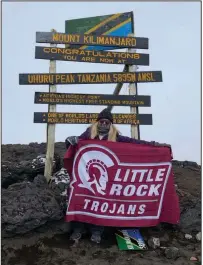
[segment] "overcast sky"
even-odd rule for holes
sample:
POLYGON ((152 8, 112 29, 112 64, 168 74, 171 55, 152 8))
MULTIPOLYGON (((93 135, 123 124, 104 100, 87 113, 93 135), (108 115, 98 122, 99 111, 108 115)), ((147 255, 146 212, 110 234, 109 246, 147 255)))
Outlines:
MULTIPOLYGON (((143 95, 151 95, 152 106, 139 108, 140 113, 148 113, 153 115, 153 125, 142 125, 140 130, 141 134, 141 139, 145 140, 163 142, 171 144, 175 159, 182 160, 191 160, 200 163, 200 106, 201 102, 200 81, 200 3, 174 2, 104 2, 69 3, 59 2, 32 2, 28 3, 18 2, 3 3, 2 64, 3 73, 2 88, 2 107, 3 111, 2 118, 2 144, 27 144, 31 142, 46 142, 46 124, 33 124, 33 113, 47 111, 48 105, 34 104, 34 91, 48 92, 48 85, 19 85, 19 73, 49 73, 49 61, 36 59, 34 54, 36 45, 35 36, 36 31, 49 31, 53 28, 60 32, 65 32, 65 20, 133 11, 135 23, 135 32, 138 37, 149 37, 149 50, 143 51, 150 54, 150 66, 139 66, 139 71, 155 70, 161 70, 163 75, 163 83, 147 83, 138 85, 138 94, 143 95)), ((123 70, 123 65, 95 64, 86 63, 57 61, 57 72, 65 73, 74 72, 117 72, 123 70)), ((56 91, 66 93, 95 93, 108 94, 113 93, 116 84, 92 85, 58 85, 56 91)), ((58 125, 56 127, 56 141, 64 141, 67 136, 79 135, 86 129, 87 125, 58 125)), ((100 112, 105 106, 83 106, 57 105, 57 112, 100 112)), ((123 135, 130 136, 130 126, 120 124, 119 128, 123 135)), ((113 112, 128 113, 130 107, 114 107, 113 112)), ((128 95, 128 84, 124 84, 121 94, 128 95)), ((49 44, 42 44, 43 47, 49 44)))

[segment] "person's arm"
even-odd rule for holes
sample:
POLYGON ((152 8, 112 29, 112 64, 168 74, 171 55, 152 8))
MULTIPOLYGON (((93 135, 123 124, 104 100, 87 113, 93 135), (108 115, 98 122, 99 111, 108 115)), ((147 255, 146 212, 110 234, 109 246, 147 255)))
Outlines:
POLYGON ((89 138, 90 128, 87 128, 86 131, 81 134, 78 138, 82 140, 88 140, 89 138))
POLYGON ((145 144, 155 146, 166 146, 170 147, 170 145, 164 144, 159 143, 154 141, 149 142, 149 141, 140 140, 132 138, 125 136, 119 135, 118 138, 118 142, 132 143, 139 144, 145 144))
POLYGON ((84 140, 90 139, 89 138, 89 128, 84 132, 78 137, 79 136, 71 136, 66 138, 65 141, 66 148, 68 149, 70 145, 75 145, 77 144, 79 139, 84 140))

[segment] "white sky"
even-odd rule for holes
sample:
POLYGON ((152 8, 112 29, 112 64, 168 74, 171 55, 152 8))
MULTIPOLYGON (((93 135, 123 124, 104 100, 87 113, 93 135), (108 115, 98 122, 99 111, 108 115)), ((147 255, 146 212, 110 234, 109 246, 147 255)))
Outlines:
MULTIPOLYGON (((139 66, 139 71, 155 70, 161 70, 163 75, 163 83, 154 83, 138 84, 138 94, 143 95, 151 95, 152 107, 139 108, 139 113, 149 113, 153 115, 153 126, 141 125, 141 140, 152 140, 172 144, 174 159, 183 160, 191 160, 200 163, 200 152, 201 148, 200 133, 200 118, 201 94, 200 71, 201 67, 200 48, 200 3, 176 2, 107 2, 103 3, 99 2, 32 2, 28 3, 18 2, 3 2, 2 31, 2 88, 2 144, 27 144, 31 142, 46 142, 46 124, 33 124, 33 113, 47 111, 48 105, 34 104, 34 91, 48 92, 48 85, 19 86, 19 73, 49 73, 49 61, 34 59, 35 46, 40 45, 35 42, 35 31, 49 31, 53 28, 60 32, 65 32, 65 20, 134 11, 135 29, 137 37, 149 37, 149 50, 136 50, 140 52, 150 53, 150 66, 139 66)), ((124 65, 93 64, 87 63, 57 61, 57 72, 115 72, 122 71, 124 65)), ((56 91, 66 93, 91 93, 112 94, 116 84, 92 85, 58 85, 56 91)), ((79 135, 86 129, 87 125, 58 125, 56 127, 56 142, 65 140, 66 136, 79 135)), ((57 105, 57 112, 99 112, 106 106, 83 106, 57 105)), ((130 136, 130 126, 126 125, 117 126, 123 135, 130 136)), ((129 107, 115 107, 112 112, 129 113, 129 107)), ((128 84, 124 84, 121 94, 128 94, 128 84)), ((47 43, 40 46, 48 46, 47 43)))

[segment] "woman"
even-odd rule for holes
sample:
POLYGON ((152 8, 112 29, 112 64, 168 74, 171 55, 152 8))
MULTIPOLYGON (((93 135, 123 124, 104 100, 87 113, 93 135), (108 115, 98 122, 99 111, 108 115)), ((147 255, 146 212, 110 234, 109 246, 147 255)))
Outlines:
MULTIPOLYGON (((157 146, 157 145, 168 146, 165 144, 161 144, 154 142, 149 142, 141 140, 139 140, 124 136, 122 136, 114 125, 113 122, 113 117, 110 111, 106 108, 98 115, 98 117, 97 121, 93 124, 82 134, 78 137, 74 136, 69 137, 65 140, 66 146, 68 149, 70 145, 75 145, 77 144, 79 139, 84 140, 94 139, 101 140, 117 142, 130 143, 141 144, 145 144, 157 146)), ((102 234, 104 229, 103 227, 94 225, 86 224, 79 222, 74 222, 74 229, 72 234, 70 238, 75 241, 78 241, 82 236, 83 232, 85 232, 85 225, 90 228, 92 234, 91 239, 93 242, 100 243, 102 234)))

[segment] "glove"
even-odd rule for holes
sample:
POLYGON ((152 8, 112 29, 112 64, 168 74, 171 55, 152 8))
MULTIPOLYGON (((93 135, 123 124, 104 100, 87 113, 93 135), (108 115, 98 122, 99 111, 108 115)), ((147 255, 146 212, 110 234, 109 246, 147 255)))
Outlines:
POLYGON ((71 137, 67 137, 65 141, 66 147, 67 148, 71 145, 77 145, 78 141, 78 137, 76 136, 69 136, 71 137))
POLYGON ((171 145, 164 143, 153 142, 154 146, 158 146, 169 147, 171 148, 171 145))

